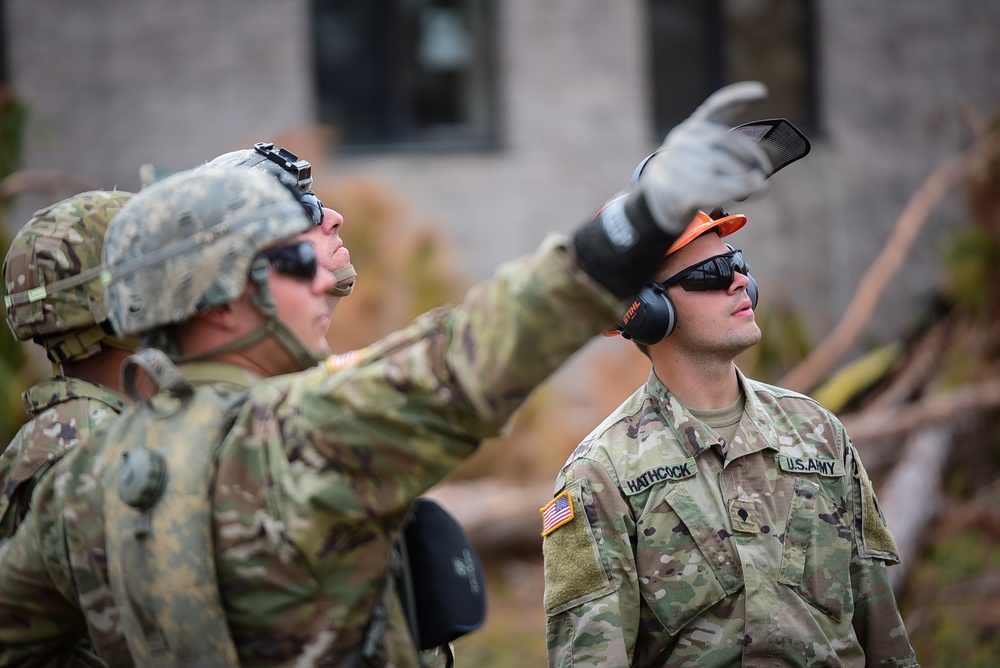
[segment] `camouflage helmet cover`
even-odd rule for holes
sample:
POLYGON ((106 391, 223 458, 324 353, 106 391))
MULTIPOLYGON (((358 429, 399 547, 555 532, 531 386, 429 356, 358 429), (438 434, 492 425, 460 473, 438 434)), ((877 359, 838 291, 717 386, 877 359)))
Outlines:
MULTIPOLYGON (((58 345, 62 334, 92 328, 107 320, 103 299, 103 287, 100 280, 102 247, 111 220, 133 195, 123 191, 89 191, 66 199, 36 212, 13 239, 3 264, 6 319, 15 337, 20 340, 34 339, 46 347, 58 345)), ((104 334, 99 328, 90 339, 91 344, 103 338, 104 334)), ((77 351, 68 357, 82 359, 90 355, 77 351)), ((92 355, 99 347, 87 351, 92 355)))
POLYGON ((309 230, 312 225, 293 193, 275 180, 249 169, 196 168, 168 176, 136 194, 114 220, 103 252, 105 295, 109 318, 120 335, 133 335, 184 321, 199 312, 236 300, 245 290, 252 261, 262 250, 309 230))
POLYGON ((297 155, 284 148, 276 149, 272 143, 264 142, 257 142, 252 149, 236 150, 219 156, 203 165, 208 168, 244 167, 254 169, 275 177, 288 187, 297 189, 303 193, 309 192, 312 187, 311 165, 308 161, 299 159, 297 155))

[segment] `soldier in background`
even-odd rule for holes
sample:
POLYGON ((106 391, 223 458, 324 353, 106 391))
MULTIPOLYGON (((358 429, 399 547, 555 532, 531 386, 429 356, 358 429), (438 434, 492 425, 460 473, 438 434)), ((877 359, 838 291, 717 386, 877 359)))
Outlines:
POLYGON ((28 511, 32 492, 40 478, 71 448, 88 437, 100 423, 117 415, 125 406, 119 380, 119 369, 123 360, 137 348, 138 340, 115 337, 107 318, 100 279, 102 250, 108 223, 132 194, 124 191, 87 191, 40 210, 21 229, 11 243, 3 264, 6 322, 19 341, 31 340, 45 348, 54 376, 26 390, 21 397, 30 418, 0 455, 0 543, 12 535, 28 511))
POLYGON ((654 282, 638 294, 619 327, 651 359, 649 379, 578 446, 557 477, 554 500, 542 510, 549 666, 603 667, 716 666, 915 666, 916 662, 887 577, 886 564, 899 563, 898 553, 858 454, 839 420, 811 398, 746 378, 735 364, 736 356, 759 342, 761 334, 753 316, 758 290, 741 253, 722 239, 746 224, 746 216, 701 213, 671 247, 654 282))
POLYGON ((106 294, 114 327, 151 345, 126 366, 126 382, 139 366, 157 380, 162 391, 150 401, 134 403, 118 421, 65 458, 35 492, 40 504, 0 554, 0 664, 57 656, 66 640, 88 629, 101 655, 121 657, 126 640, 135 664, 202 662, 206 665, 418 665, 420 660, 397 605, 373 620, 380 599, 396 600, 385 577, 392 543, 413 500, 457 467, 486 438, 497 434, 533 389, 590 339, 614 322, 626 299, 650 279, 665 253, 700 206, 750 195, 762 188, 769 158, 754 144, 727 132, 729 117, 765 95, 763 86, 748 81, 719 91, 666 138, 663 155, 626 198, 617 198, 569 239, 554 234, 533 256, 502 266, 493 279, 474 288, 460 307, 438 309, 356 355, 315 360, 327 353, 325 299, 333 278, 318 270, 314 247, 296 238, 312 225, 288 190, 250 171, 200 169, 175 175, 140 192, 117 217, 103 257, 110 280, 106 294))

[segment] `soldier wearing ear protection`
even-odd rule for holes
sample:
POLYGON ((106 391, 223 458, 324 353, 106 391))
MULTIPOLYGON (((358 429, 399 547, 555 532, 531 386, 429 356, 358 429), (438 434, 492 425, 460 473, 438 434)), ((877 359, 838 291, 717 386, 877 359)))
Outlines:
MULTIPOLYGON (((322 293, 332 283, 300 240, 314 224, 288 190, 252 170, 203 168, 175 175, 137 193, 115 220, 104 255, 108 312, 117 330, 163 348, 139 352, 125 367, 126 381, 141 367, 159 383, 159 394, 130 406, 122 417, 64 458, 33 495, 39 504, 0 554, 0 663, 45 662, 60 655, 67 639, 89 631, 100 654, 118 657, 126 648, 138 665, 264 665, 421 666, 424 643, 445 642, 454 631, 433 620, 408 624, 392 570, 393 548, 416 499, 461 464, 485 438, 497 435, 537 385, 619 316, 625 300, 650 280, 697 210, 759 191, 771 162, 757 143, 729 133, 728 118, 767 92, 759 83, 746 82, 721 89, 667 136, 664 149, 623 202, 586 222, 571 239, 553 234, 532 256, 500 266, 494 278, 473 288, 459 307, 436 309, 369 348, 315 364, 322 293), (176 523, 171 518, 195 509, 198 520, 176 523)), ((481 583, 469 558, 452 564, 458 586, 474 589, 481 583)), ((435 520, 418 509, 417 520, 435 520)))
MULTIPOLYGON (((657 343, 671 334, 677 325, 677 311, 666 290, 672 285, 679 284, 684 290, 726 290, 732 284, 735 271, 744 274, 749 282, 746 291, 754 309, 758 299, 758 289, 756 281, 750 274, 741 252, 726 244, 730 252, 685 269, 664 282, 651 282, 642 288, 626 309, 615 332, 641 345, 648 346, 657 343)), ((744 226, 747 218, 741 214, 728 215, 716 209, 717 219, 699 210, 690 226, 668 251, 668 256, 698 236, 714 231, 721 237, 727 236, 744 226)))
MULTIPOLYGON (((554 499, 542 509, 549 666, 588 667, 878 665, 911 666, 917 665, 886 575, 886 565, 898 562, 898 552, 857 452, 838 419, 810 398, 747 378, 735 365, 736 356, 759 341, 761 334, 753 315, 758 290, 741 252, 722 241, 746 223, 745 216, 700 212, 662 254, 660 273, 631 299, 618 324, 622 334, 641 346, 652 366, 648 380, 577 447, 556 478, 554 499)), ((749 125, 764 147, 774 135, 765 130, 791 125, 779 119, 749 125)), ((660 157, 655 156, 637 170, 639 186, 660 157)), ((792 161, 769 150, 778 169, 792 161)), ((777 143, 780 154, 795 141, 777 143)), ((791 157, 806 155, 801 144, 791 157)))

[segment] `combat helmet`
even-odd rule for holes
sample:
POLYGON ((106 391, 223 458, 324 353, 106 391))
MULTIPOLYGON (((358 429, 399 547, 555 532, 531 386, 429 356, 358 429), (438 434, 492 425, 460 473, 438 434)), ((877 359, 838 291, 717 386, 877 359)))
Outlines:
POLYGON ((238 150, 223 154, 204 164, 208 168, 219 168, 242 167, 253 169, 275 177, 285 186, 296 190, 303 195, 302 202, 314 224, 318 226, 322 221, 322 204, 316 197, 312 190, 312 164, 284 148, 275 148, 274 144, 269 142, 256 142, 253 148, 238 150))
MULTIPOLYGON (((172 326, 212 308, 229 303, 242 295, 251 279, 258 285, 253 304, 268 320, 265 327, 227 346, 226 351, 240 348, 273 333, 304 369, 315 361, 295 335, 280 321, 267 281, 269 262, 260 255, 266 249, 309 230, 312 226, 295 194, 278 182, 250 169, 202 167, 171 175, 138 192, 113 220, 103 252, 105 295, 109 318, 120 335, 139 335, 144 345, 161 349, 180 361, 185 361, 169 333, 172 326)), ((201 357, 222 352, 218 349, 201 357)))
MULTIPOLYGON (((230 167, 242 167, 256 170, 274 177, 287 187, 300 193, 300 201, 315 226, 322 226, 324 205, 312 190, 312 164, 283 147, 277 149, 272 142, 256 142, 251 149, 237 150, 218 156, 204 165, 207 168, 230 167)), ((329 291, 332 296, 343 297, 351 295, 353 291, 354 279, 357 275, 355 268, 350 264, 334 272, 337 285, 329 291)))
POLYGON ((110 221, 133 195, 123 191, 88 191, 66 199, 36 212, 13 239, 3 264, 5 291, 4 302, 7 322, 15 337, 20 341, 32 340, 46 348, 49 359, 57 365, 84 360, 100 352, 103 344, 132 351, 137 348, 136 342, 115 338, 108 322, 100 279, 102 250, 110 221))

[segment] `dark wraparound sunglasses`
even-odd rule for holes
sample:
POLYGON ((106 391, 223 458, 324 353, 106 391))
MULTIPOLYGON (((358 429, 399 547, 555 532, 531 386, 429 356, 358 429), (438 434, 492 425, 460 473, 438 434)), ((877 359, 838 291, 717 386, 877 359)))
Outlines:
POLYGON ((314 226, 320 226, 323 221, 323 203, 312 191, 299 195, 299 199, 309 218, 314 226))
POLYGON ((699 263, 686 268, 659 284, 664 289, 676 285, 687 291, 697 291, 728 290, 734 280, 736 272, 749 276, 749 267, 744 260, 741 250, 734 250, 727 253, 711 257, 699 263))
POLYGON ((308 241, 301 241, 267 251, 261 254, 269 261, 273 270, 284 275, 310 281, 314 279, 318 270, 318 259, 313 244, 308 241))

